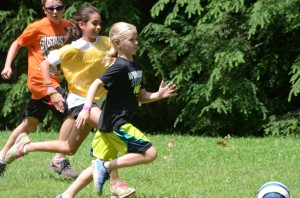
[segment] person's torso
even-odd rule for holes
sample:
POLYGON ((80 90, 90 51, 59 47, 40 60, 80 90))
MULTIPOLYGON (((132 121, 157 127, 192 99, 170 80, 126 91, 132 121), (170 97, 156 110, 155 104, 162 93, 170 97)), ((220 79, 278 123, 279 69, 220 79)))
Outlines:
MULTIPOLYGON (((39 99, 43 97, 47 94, 45 87, 43 78, 39 68, 40 63, 45 60, 50 51, 50 50, 57 49, 63 46, 66 35, 65 27, 70 23, 69 21, 62 19, 60 24, 55 24, 49 21, 46 17, 29 25, 26 28, 23 32, 18 38, 18 42, 21 46, 28 47, 28 87, 32 94, 32 99, 39 99)), ((57 87, 60 81, 59 76, 60 70, 58 66, 54 66, 50 68, 52 81, 55 87, 57 87)))
MULTIPOLYGON (((108 66, 105 65, 104 57, 109 49, 110 47, 110 43, 108 37, 99 36, 94 43, 83 42, 82 41, 77 41, 58 50, 58 53, 60 58, 62 70, 68 84, 68 88, 70 93, 78 94, 83 97, 86 97, 87 92, 92 82, 100 75, 107 70, 108 66)), ((96 95, 95 99, 99 99, 106 93, 106 89, 99 89, 96 95)))
POLYGON ((122 58, 118 57, 115 62, 103 75, 99 77, 105 84, 104 88, 105 87, 108 91, 107 96, 103 110, 100 118, 99 129, 102 131, 111 131, 112 129, 116 129, 122 125, 122 124, 130 122, 133 110, 137 106, 138 102, 137 98, 140 90, 143 86, 142 79, 142 69, 139 63, 136 61, 131 62, 122 58))

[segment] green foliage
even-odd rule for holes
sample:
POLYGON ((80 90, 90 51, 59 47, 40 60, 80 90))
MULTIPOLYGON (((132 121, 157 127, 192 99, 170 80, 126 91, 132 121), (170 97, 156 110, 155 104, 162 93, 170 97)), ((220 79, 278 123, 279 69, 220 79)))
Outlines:
POLYGON ((300 133, 300 127, 299 118, 300 112, 298 111, 296 112, 290 112, 282 116, 276 116, 274 115, 269 117, 269 122, 265 125, 263 126, 266 135, 275 136, 284 136, 299 135, 300 133))
MULTIPOLYGON (((2 97, 3 104, 1 106, 0 118, 2 121, 0 124, 0 129, 13 129, 22 121, 24 110, 31 96, 26 86, 27 82, 27 48, 21 48, 12 65, 13 75, 11 80, 6 80, 0 79, 0 93, 2 97)), ((90 4, 98 8, 101 12, 102 19, 101 28, 101 35, 108 35, 108 30, 112 24, 118 21, 127 21, 137 25, 138 28, 143 27, 146 21, 150 18, 150 14, 146 14, 146 10, 148 11, 151 7, 153 3, 152 1, 143 2, 127 1, 119 1, 115 0, 111 1, 100 1, 94 0, 89 2, 80 0, 77 1, 65 0, 66 8, 64 17, 71 20, 78 7, 85 5, 90 4)), ((45 16, 44 12, 41 8, 40 0, 27 1, 22 0, 20 1, 8 1, 1 5, 0 16, 0 27, 2 34, 0 41, 0 63, 3 69, 5 62, 6 55, 11 44, 22 32, 28 24, 45 16)), ((42 130, 53 131, 58 131, 62 122, 53 117, 52 113, 49 113, 42 124, 39 126, 38 131, 42 130)), ((65 86, 66 81, 62 78, 62 85, 65 86)), ((142 119, 144 118, 137 118, 137 120, 142 119)))
POLYGON ((292 96, 297 96, 300 91, 300 54, 295 61, 295 62, 292 66, 292 71, 291 69, 292 76, 290 82, 291 80, 292 88, 289 95, 289 100, 291 100, 292 96))
MULTIPOLYGON (((126 21, 136 25, 140 33, 138 59, 143 65, 146 86, 148 91, 156 91, 161 80, 174 81, 178 87, 178 95, 170 99, 153 104, 145 105, 137 110, 134 121, 139 127, 157 131, 174 128, 183 129, 188 133, 212 135, 225 135, 230 132, 239 135, 263 135, 278 134, 285 135, 298 133, 299 129, 297 118, 293 112, 297 112, 300 107, 299 97, 300 87, 300 57, 299 53, 300 1, 296 0, 277 1, 265 0, 248 1, 244 0, 226 0, 222 1, 212 0, 207 1, 195 0, 119 1, 94 1, 87 2, 101 9, 102 21, 102 27, 101 34, 107 35, 109 27, 116 21, 126 21)), ((6 54, 10 45, 18 36, 28 23, 44 16, 39 6, 39 1, 23 1, 5 3, 5 9, 0 11, 0 24, 3 34, 0 40, 0 50, 1 64, 4 65, 6 54)), ((8 82, 1 79, 0 94, 4 96, 0 116, 6 120, 0 127, 11 127, 16 120, 21 120, 21 108, 26 106, 28 98, 28 93, 25 88, 21 90, 25 78, 20 76, 26 73, 27 66, 26 50, 22 50, 13 64, 14 77, 8 82), (20 115, 17 117, 9 118, 10 115, 20 115), (11 99, 15 108, 10 103, 11 99)), ((70 19, 78 6, 85 5, 86 1, 73 1, 67 0, 65 17, 70 19)), ((50 113, 42 127, 59 126, 54 120, 50 113)))
MULTIPOLYGON (((266 133, 271 132, 262 126, 271 126, 274 120, 266 118, 272 115, 283 114, 300 107, 296 104, 289 104, 286 100, 289 90, 284 88, 289 86, 289 74, 291 66, 299 55, 299 45, 289 45, 294 39, 299 40, 297 34, 299 23, 299 1, 256 1, 252 3, 243 0, 235 1, 219 1, 215 0, 207 1, 161 0, 156 3, 151 10, 152 16, 160 20, 150 23, 143 29, 144 49, 152 62, 156 73, 170 78, 178 85, 179 91, 176 102, 182 107, 181 112, 177 118, 174 126, 183 126, 191 132, 199 134, 225 134, 229 132, 240 135, 254 134, 258 135, 263 133, 264 128, 266 133), (290 50, 280 50, 285 48, 290 50)), ((290 82, 295 83, 299 79, 298 65, 294 64, 293 68, 295 75, 290 82)), ((291 93, 295 93, 299 89, 297 85, 291 93)), ((296 132, 297 128, 290 128, 292 132, 296 132)))

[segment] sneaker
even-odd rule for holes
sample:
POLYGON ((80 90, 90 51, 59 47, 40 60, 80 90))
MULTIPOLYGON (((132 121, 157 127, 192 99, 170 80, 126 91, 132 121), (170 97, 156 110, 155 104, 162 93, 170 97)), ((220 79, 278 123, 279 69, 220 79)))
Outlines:
POLYGON ((107 179, 109 179, 109 170, 104 167, 104 161, 98 159, 96 160, 92 160, 93 176, 94 183, 95 189, 98 195, 101 196, 102 194, 104 184, 107 179))
POLYGON ((4 164, 0 163, 0 177, 4 175, 4 172, 6 168, 6 164, 4 164))
POLYGON ((112 184, 110 185, 111 197, 112 198, 124 198, 128 197, 132 195, 136 192, 134 188, 129 188, 125 182, 118 182, 114 184, 112 184))
POLYGON ((57 198, 62 198, 61 194, 60 194, 55 197, 57 198))
POLYGON ((68 159, 65 159, 58 163, 53 162, 53 159, 52 162, 49 166, 50 170, 51 170, 57 173, 62 176, 67 177, 65 178, 76 179, 79 175, 81 173, 79 173, 72 168, 68 159))
POLYGON ((7 164, 8 164, 12 163, 15 159, 22 157, 28 153, 25 153, 23 150, 23 149, 25 145, 30 143, 31 141, 27 135, 26 133, 21 133, 16 140, 14 145, 10 148, 5 157, 5 160, 7 164))

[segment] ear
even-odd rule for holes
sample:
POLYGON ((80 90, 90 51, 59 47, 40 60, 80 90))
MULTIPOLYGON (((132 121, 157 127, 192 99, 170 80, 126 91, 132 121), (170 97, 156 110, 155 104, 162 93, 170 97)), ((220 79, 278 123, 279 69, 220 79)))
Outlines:
POLYGON ((47 15, 47 13, 44 7, 42 7, 42 9, 45 15, 47 15))
POLYGON ((85 23, 84 23, 81 21, 80 20, 78 24, 81 29, 84 29, 85 27, 85 23))
POLYGON ((120 46, 120 40, 117 39, 113 41, 113 46, 114 44, 115 48, 119 48, 120 46))

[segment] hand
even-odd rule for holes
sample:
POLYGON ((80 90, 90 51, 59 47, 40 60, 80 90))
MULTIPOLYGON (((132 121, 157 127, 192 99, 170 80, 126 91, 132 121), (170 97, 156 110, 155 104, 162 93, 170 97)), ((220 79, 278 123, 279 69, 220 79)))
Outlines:
POLYGON ((168 83, 165 87, 164 85, 164 81, 163 79, 160 85, 158 93, 159 93, 159 97, 162 98, 166 98, 168 97, 177 95, 176 90, 177 92, 177 89, 176 84, 175 84, 172 82, 168 83))
POLYGON ((63 112, 64 112, 65 109, 64 108, 63 102, 65 101, 62 95, 58 93, 54 93, 50 95, 50 99, 53 104, 58 111, 63 112))
POLYGON ((2 78, 5 79, 10 79, 12 75, 12 69, 11 68, 7 68, 5 67, 1 73, 2 78))
POLYGON ((90 116, 90 111, 86 110, 83 109, 79 114, 75 122, 76 122, 76 125, 74 125, 78 128, 76 129, 84 128, 86 123, 90 116))

